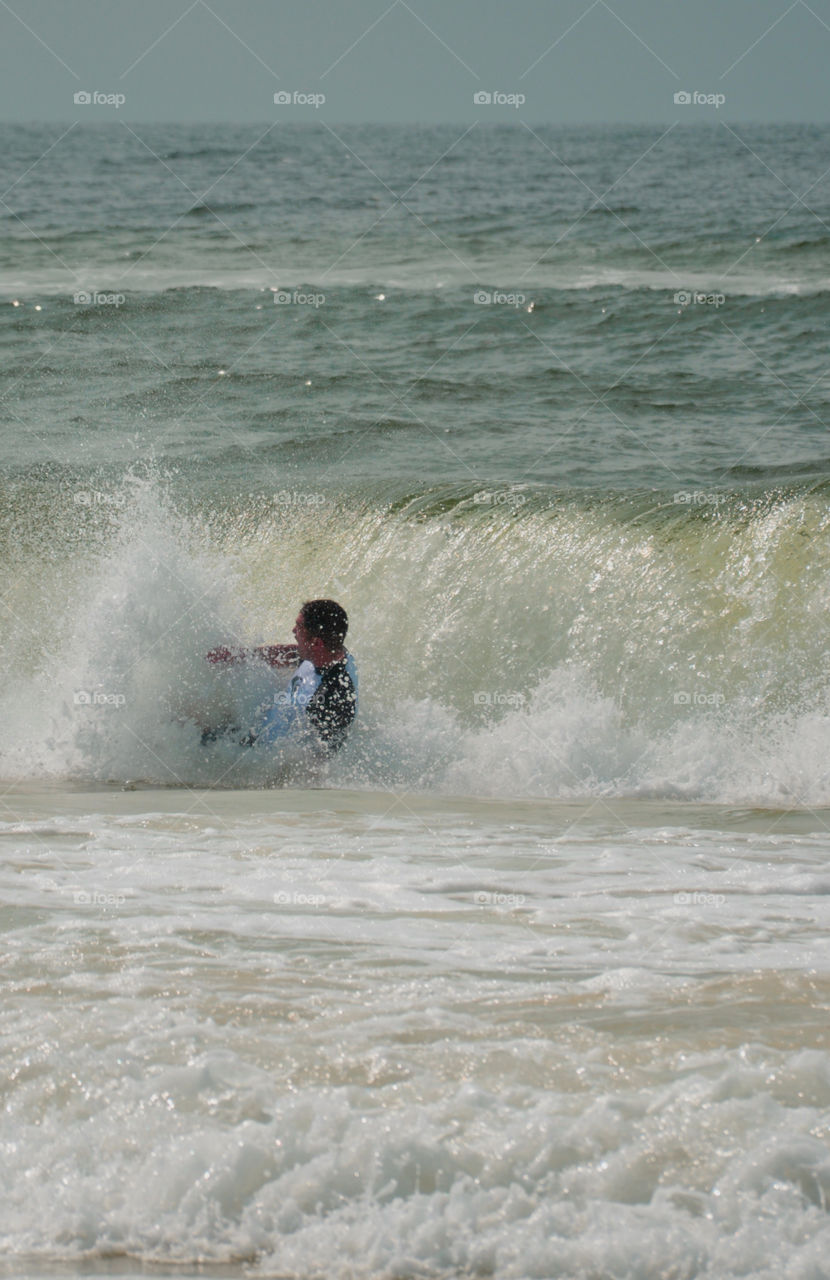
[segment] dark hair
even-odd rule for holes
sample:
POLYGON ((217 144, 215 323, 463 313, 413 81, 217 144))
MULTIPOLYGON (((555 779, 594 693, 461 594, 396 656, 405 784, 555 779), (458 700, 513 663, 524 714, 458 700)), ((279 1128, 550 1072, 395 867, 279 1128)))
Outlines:
POLYGON ((329 599, 316 599, 302 604, 301 614, 305 628, 313 636, 320 637, 329 649, 336 649, 342 646, 348 629, 348 620, 346 612, 337 602, 329 599))

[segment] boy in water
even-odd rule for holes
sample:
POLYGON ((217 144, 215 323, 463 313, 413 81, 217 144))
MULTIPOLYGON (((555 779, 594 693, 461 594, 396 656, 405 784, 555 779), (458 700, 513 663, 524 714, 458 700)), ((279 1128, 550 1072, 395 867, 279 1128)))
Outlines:
MULTIPOLYGON (((220 646, 205 655, 211 663, 237 663, 252 657, 260 659, 275 668, 297 667, 288 690, 275 698, 272 706, 267 707, 255 728, 243 741, 249 745, 269 744, 308 732, 323 755, 331 755, 343 746, 357 709, 357 676, 353 658, 344 647, 348 624, 347 613, 336 601, 318 598, 303 604, 292 629, 297 643, 259 646, 250 650, 220 646)), ((215 733, 203 734, 203 742, 215 737, 215 733)))

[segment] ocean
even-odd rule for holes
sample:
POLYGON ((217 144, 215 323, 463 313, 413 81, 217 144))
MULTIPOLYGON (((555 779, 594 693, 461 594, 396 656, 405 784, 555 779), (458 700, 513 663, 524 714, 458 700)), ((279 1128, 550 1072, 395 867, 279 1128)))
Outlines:
POLYGON ((830 127, 802 125, 544 126, 148 125, 0 126, 0 420, 2 424, 0 813, 3 963, 1 1272, 11 1277, 122 1275, 434 1280, 823 1280, 830 1275, 830 1054, 828 1050, 830 843, 830 458, 826 356, 830 301, 830 127), (214 645, 287 642, 301 601, 320 595, 343 602, 360 677, 360 711, 346 747, 328 763, 201 737, 204 724, 250 723, 281 680, 258 662, 225 669, 204 660, 214 645))

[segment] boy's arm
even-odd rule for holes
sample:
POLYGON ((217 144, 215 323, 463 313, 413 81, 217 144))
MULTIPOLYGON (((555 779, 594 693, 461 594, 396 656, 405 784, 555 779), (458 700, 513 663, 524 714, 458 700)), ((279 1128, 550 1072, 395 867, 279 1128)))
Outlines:
POLYGON ((276 644, 278 645, 257 646, 252 651, 255 656, 263 660, 273 667, 292 667, 299 664, 299 654, 297 646, 293 644, 276 644))

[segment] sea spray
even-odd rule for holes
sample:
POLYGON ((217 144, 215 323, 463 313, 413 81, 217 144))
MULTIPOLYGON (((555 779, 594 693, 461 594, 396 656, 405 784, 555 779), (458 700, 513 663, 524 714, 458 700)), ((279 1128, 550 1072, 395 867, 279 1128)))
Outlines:
POLYGON ((5 776, 156 781, 169 785, 258 786, 287 777, 280 763, 239 743, 281 684, 261 662, 225 669, 204 661, 213 644, 285 642, 302 599, 333 594, 351 614, 349 642, 361 669, 361 713, 347 747, 327 772, 328 783, 544 796, 640 794, 821 803, 830 794, 825 769, 830 661, 825 644, 830 572, 830 525, 821 493, 790 491, 757 499, 746 493, 723 493, 717 505, 680 505, 659 494, 594 498, 531 486, 500 491, 503 501, 482 503, 479 490, 457 485, 411 491, 325 489, 316 504, 285 501, 285 492, 180 500, 173 482, 156 477, 116 485, 117 502, 85 506, 71 525, 60 507, 52 515, 52 540, 76 557, 66 576, 58 555, 44 591, 43 528, 19 566, 18 581, 36 583, 29 596, 19 586, 15 612, 51 635, 35 664, 23 646, 12 647, 4 697, 9 725, 2 766, 5 776), (204 747, 200 730, 218 725, 235 731, 204 747))

